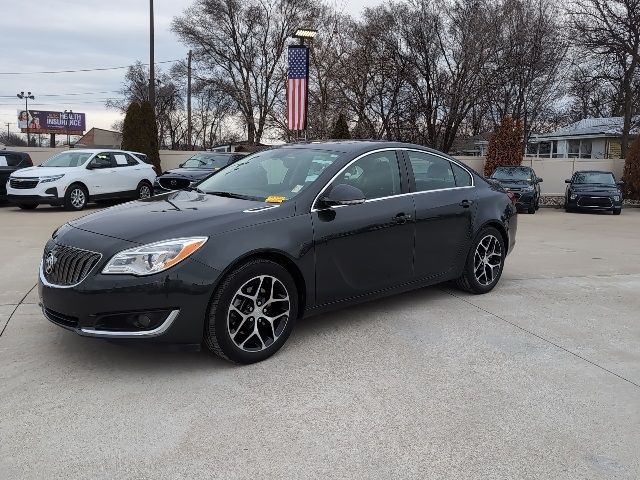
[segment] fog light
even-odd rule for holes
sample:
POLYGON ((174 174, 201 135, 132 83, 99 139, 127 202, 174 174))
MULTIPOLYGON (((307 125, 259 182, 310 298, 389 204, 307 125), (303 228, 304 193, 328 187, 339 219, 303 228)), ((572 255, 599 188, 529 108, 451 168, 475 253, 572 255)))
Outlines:
POLYGON ((613 200, 615 201, 619 201, 620 199, 620 197, 618 195, 614 195, 616 196, 613 196, 613 200))
POLYGON ((570 199, 575 200, 577 198, 577 194, 573 193, 570 195, 570 199))
POLYGON ((134 324, 136 327, 145 329, 149 327, 151 325, 152 321, 152 320, 149 316, 145 314, 141 314, 140 316, 139 314, 134 324))

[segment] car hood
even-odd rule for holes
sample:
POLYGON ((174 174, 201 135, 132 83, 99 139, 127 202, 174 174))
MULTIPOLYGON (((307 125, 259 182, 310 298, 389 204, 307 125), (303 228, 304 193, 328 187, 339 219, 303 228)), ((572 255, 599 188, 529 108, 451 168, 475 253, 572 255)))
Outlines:
POLYGON ((296 205, 287 203, 278 205, 257 201, 229 198, 199 193, 194 191, 177 191, 141 200, 130 202, 87 215, 70 222, 73 227, 94 233, 141 244, 173 238, 193 236, 209 236, 263 222, 270 221, 292 215, 296 205))
POLYGON ((596 195, 610 195, 615 194, 620 192, 619 187, 615 185, 608 185, 586 184, 572 184, 570 187, 573 192, 582 193, 586 193, 596 195))
POLYGON ((78 167, 26 167, 19 170, 12 174, 13 177, 18 177, 22 178, 27 177, 38 177, 59 175, 74 172, 78 170, 78 167))
POLYGON ((209 169, 187 168, 179 168, 165 171, 158 179, 170 177, 177 177, 186 178, 190 180, 195 180, 202 179, 210 175, 220 169, 209 169))

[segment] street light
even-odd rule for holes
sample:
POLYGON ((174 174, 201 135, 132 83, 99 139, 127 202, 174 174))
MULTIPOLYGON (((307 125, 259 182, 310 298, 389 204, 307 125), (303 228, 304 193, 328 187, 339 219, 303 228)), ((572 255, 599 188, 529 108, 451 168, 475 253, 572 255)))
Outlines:
POLYGON ((310 40, 314 39, 318 32, 318 29, 306 28, 301 27, 296 30, 294 37, 296 37, 300 39, 302 44, 304 39, 310 39, 310 40))
POLYGON ((64 110, 65 116, 65 123, 67 134, 67 144, 70 149, 70 142, 69 123, 69 116, 73 114, 73 112, 72 110, 66 111, 68 110, 64 110))
POLYGON ((25 95, 24 91, 21 91, 17 96, 18 98, 26 100, 25 101, 25 111, 27 119, 27 146, 30 146, 30 138, 29 123, 28 99, 34 100, 35 98, 30 91, 25 95))

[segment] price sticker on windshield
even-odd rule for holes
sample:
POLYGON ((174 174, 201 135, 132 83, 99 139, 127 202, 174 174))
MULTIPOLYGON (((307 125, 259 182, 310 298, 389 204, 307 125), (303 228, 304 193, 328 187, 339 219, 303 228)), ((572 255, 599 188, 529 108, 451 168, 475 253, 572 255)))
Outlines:
POLYGON ((282 196, 268 196, 265 200, 265 202, 270 203, 281 203, 286 200, 286 197, 282 196))

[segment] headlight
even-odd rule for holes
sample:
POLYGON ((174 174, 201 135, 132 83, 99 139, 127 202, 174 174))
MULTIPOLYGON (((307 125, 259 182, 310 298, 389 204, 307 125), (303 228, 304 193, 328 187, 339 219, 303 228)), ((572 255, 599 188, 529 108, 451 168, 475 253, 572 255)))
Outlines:
POLYGON ((534 191, 534 187, 530 185, 525 187, 524 188, 523 190, 527 192, 531 192, 534 191))
POLYGON ((61 175, 48 176, 44 177, 40 177, 39 181, 41 182, 39 183, 44 183, 53 182, 58 180, 65 176, 63 175, 65 174, 59 174, 61 175))
POLYGON ((614 201, 618 201, 620 200, 620 196, 618 195, 614 195, 613 198, 614 201))
POLYGON ((575 200, 577 198, 577 194, 575 193, 571 193, 570 195, 570 199, 575 200))
POLYGON ((208 237, 192 237, 172 239, 153 243, 125 250, 114 255, 101 272, 105 274, 129 274, 138 276, 151 275, 165 270, 179 263, 195 252, 207 241, 208 237))

